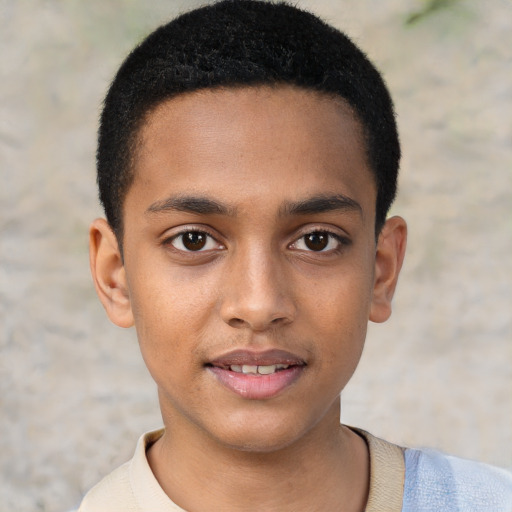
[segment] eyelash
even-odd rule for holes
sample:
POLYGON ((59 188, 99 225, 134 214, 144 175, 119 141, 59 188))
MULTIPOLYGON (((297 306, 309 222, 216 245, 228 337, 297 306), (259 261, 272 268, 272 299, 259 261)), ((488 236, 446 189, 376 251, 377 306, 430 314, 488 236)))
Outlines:
POLYGON ((166 246, 171 245, 175 250, 186 253, 198 253, 205 252, 213 249, 211 248, 205 249, 201 247, 197 250, 187 249, 184 244, 184 236, 188 234, 193 234, 206 237, 205 246, 213 241, 217 244, 219 249, 223 249, 225 247, 219 243, 213 235, 207 231, 203 229, 185 229, 175 234, 170 237, 166 238, 162 243, 166 246), (175 246, 173 242, 177 241, 181 239, 181 244, 183 248, 179 248, 175 246))
POLYGON ((320 229, 315 229, 307 232, 303 234, 288 246, 291 247, 295 246, 301 242, 306 243, 305 240, 307 236, 316 235, 327 235, 329 239, 327 242, 328 246, 331 242, 333 238, 337 242, 337 247, 326 250, 324 249, 316 251, 310 248, 308 249, 297 249, 306 252, 321 254, 321 253, 326 253, 339 252, 343 246, 347 247, 350 243, 350 240, 348 238, 324 228, 320 229))
MULTIPOLYGON (((161 243, 165 246, 171 245, 177 251, 190 254, 206 252, 215 249, 210 247, 203 248, 213 241, 218 245, 217 250, 226 248, 225 246, 216 240, 214 236, 206 230, 200 229, 185 229, 167 238, 161 243), (205 239, 204 245, 195 250, 185 247, 184 235, 192 235, 192 234, 200 237, 204 235, 205 239), (177 247, 173 242, 180 241, 181 247, 177 247)), ((333 239, 337 242, 338 246, 327 250, 323 248, 319 250, 315 250, 310 248, 299 248, 300 251, 315 253, 330 253, 336 251, 340 251, 341 247, 350 245, 350 240, 347 238, 331 231, 325 228, 321 229, 314 229, 303 234, 286 247, 297 249, 297 245, 302 241, 307 246, 306 237, 313 235, 328 235, 327 248, 333 239)))

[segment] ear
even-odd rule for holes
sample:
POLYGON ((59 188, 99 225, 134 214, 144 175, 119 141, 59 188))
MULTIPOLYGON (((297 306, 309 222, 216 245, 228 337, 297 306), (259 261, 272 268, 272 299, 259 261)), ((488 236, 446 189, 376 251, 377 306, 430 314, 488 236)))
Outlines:
POLYGON ((91 271, 96 291, 111 321, 121 327, 130 327, 134 324, 124 265, 115 234, 105 219, 96 219, 91 225, 89 231, 89 255, 91 271))
POLYGON ((396 216, 388 219, 382 229, 378 239, 376 252, 373 294, 369 318, 372 322, 384 322, 391 316, 391 303, 405 254, 407 234, 407 226, 404 220, 400 217, 396 216))

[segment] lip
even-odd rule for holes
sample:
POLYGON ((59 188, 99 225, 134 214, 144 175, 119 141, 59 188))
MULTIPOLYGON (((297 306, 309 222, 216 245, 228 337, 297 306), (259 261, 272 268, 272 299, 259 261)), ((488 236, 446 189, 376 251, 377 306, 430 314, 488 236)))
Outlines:
POLYGON ((298 356, 290 352, 278 349, 271 349, 263 351, 239 350, 234 350, 216 358, 209 362, 209 365, 216 367, 227 367, 233 365, 270 365, 277 364, 300 365, 305 365, 305 361, 298 356))
POLYGON ((300 378, 306 367, 305 361, 298 356, 283 350, 273 349, 260 352, 245 350, 236 350, 223 355, 213 360, 206 365, 206 369, 211 372, 222 385, 234 393, 246 399, 257 400, 269 399, 283 392, 300 378), (241 373, 230 370, 230 365, 242 365, 263 366, 281 364, 289 365, 289 368, 279 370, 269 375, 258 375, 241 373))

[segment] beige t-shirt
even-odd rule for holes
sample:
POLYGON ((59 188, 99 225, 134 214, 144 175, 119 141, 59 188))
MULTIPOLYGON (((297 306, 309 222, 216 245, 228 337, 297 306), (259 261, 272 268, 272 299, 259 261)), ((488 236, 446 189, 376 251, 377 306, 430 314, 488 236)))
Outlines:
MULTIPOLYGON (((78 512, 186 512, 172 502, 162 489, 151 471, 146 455, 147 448, 157 440, 164 433, 162 429, 144 434, 138 441, 134 456, 131 460, 113 471, 88 492, 80 506, 78 512)), ((370 456, 370 488, 366 512, 401 512, 402 506, 405 468, 402 448, 375 437, 361 430, 354 429, 368 444, 370 456)))

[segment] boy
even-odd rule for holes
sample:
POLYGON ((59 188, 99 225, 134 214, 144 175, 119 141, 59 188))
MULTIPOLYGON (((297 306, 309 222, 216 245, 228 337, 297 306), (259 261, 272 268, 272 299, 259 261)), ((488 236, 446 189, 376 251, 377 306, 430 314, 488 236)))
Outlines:
POLYGON ((512 510, 512 478, 506 471, 433 453, 399 448, 359 430, 340 425, 340 393, 353 374, 362 352, 368 320, 384 322, 391 314, 391 301, 405 252, 406 224, 400 217, 385 218, 395 195, 400 150, 391 99, 377 70, 345 36, 311 15, 285 4, 242 0, 225 1, 187 13, 151 34, 124 62, 108 92, 101 120, 98 151, 98 185, 107 220, 97 219, 90 229, 91 267, 96 290, 111 320, 121 327, 135 326, 144 360, 157 384, 165 429, 142 436, 133 459, 100 482, 83 500, 80 511, 317 511, 512 510))

